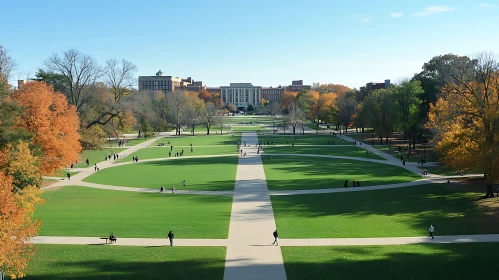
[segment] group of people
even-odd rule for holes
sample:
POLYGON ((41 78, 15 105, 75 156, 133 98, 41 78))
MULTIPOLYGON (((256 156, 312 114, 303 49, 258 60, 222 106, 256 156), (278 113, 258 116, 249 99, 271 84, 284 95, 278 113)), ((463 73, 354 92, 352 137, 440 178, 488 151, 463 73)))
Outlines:
POLYGON ((133 162, 138 162, 139 161, 138 156, 133 156, 135 157, 132 157, 133 162))
POLYGON ((123 140, 119 140, 118 143, 119 148, 120 147, 124 146, 126 142, 125 139, 123 140))
MULTIPOLYGON (((360 187, 360 182, 358 181, 353 180, 352 183, 352 187, 360 187)), ((349 181, 347 179, 344 184, 344 186, 346 189, 349 185, 349 181)))
MULTIPOLYGON (((187 186, 186 180, 183 180, 183 187, 186 188, 187 186)), ((172 194, 174 194, 175 188, 175 186, 173 185, 170 190, 172 191, 172 194)), ((164 186, 161 186, 160 188, 160 192, 164 192, 165 189, 164 186)))
POLYGON ((105 160, 107 161, 111 159, 112 156, 113 160, 117 160, 119 157, 119 155, 114 153, 111 155, 109 155, 105 156, 105 160))
POLYGON ((422 173, 423 177, 424 177, 428 176, 428 172, 425 168, 422 173))

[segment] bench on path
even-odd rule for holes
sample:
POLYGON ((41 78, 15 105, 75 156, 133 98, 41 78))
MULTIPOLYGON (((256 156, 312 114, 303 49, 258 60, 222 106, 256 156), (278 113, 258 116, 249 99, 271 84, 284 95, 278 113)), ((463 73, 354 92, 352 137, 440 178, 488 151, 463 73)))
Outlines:
POLYGON ((110 241, 110 243, 112 243, 114 239, 114 242, 118 241, 117 240, 115 237, 112 241, 109 237, 103 237, 99 239, 105 239, 106 240, 106 244, 107 244, 109 239, 110 241))

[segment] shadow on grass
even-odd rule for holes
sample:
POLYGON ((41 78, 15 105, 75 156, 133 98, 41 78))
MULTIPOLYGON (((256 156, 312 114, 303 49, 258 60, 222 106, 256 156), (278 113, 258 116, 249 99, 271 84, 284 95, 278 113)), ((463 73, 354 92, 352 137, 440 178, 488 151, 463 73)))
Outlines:
MULTIPOLYGON (((111 259, 102 259, 98 260, 74 261, 58 261, 50 264, 50 271, 43 271, 43 274, 38 271, 34 271, 24 279, 45 280, 68 279, 77 279, 81 280, 92 279, 192 279, 223 279, 225 261, 221 260, 205 260, 201 259, 197 260, 157 261, 145 261, 139 260, 119 261, 111 259)), ((154 248, 149 248, 151 254, 155 254, 154 248)))
MULTIPOLYGON (((481 186, 435 184, 395 189, 327 194, 316 194, 296 196, 271 196, 272 202, 277 218, 287 219, 296 218, 312 218, 329 217, 341 223, 347 223, 346 227, 360 226, 363 232, 356 232, 357 228, 343 229, 341 235, 347 234, 351 236, 333 236, 336 237, 360 237, 397 236, 400 232, 391 233, 390 229, 396 227, 401 223, 411 228, 413 233, 425 234, 427 229, 431 223, 438 229, 438 235, 473 234, 494 234, 499 233, 499 200, 493 206, 482 204, 483 190, 481 186)), ((337 224, 331 227, 345 227, 345 225, 337 224)), ((321 227, 328 227, 324 223, 321 227)))
POLYGON ((390 184, 414 181, 422 177, 400 167, 372 162, 338 159, 332 159, 316 157, 307 157, 277 156, 267 155, 262 157, 262 162, 264 163, 269 189, 276 190, 321 189, 343 187, 345 180, 349 180, 349 186, 352 186, 352 180, 361 181, 361 186, 366 186, 390 184))
POLYGON ((473 243, 471 244, 442 244, 420 245, 384 246, 371 246, 362 248, 356 247, 325 247, 321 248, 315 247, 283 247, 283 255, 288 280, 301 279, 497 279, 496 271, 491 269, 491 261, 495 258, 499 243, 473 243))

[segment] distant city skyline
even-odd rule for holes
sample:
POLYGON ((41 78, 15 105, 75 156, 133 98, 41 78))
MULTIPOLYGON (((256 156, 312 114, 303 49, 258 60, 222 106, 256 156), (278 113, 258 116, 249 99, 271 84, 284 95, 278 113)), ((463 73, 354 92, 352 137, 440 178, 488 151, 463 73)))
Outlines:
POLYGON ((138 66, 136 77, 153 75, 160 69, 167 75, 203 81, 208 86, 223 86, 240 82, 266 87, 289 84, 293 80, 304 80, 305 84, 322 83, 335 83, 357 88, 369 82, 382 82, 386 79, 396 82, 402 78, 408 78, 420 71, 423 64, 435 56, 449 53, 469 55, 484 51, 499 53, 499 37, 495 28, 499 25, 499 0, 473 1, 460 0, 440 2, 430 0, 414 1, 370 1, 366 0, 342 1, 319 0, 305 1, 298 0, 210 1, 190 1, 188 5, 180 1, 144 1, 114 0, 102 1, 90 0, 86 2, 53 0, 41 1, 28 0, 22 2, 8 1, 2 4, 4 12, 0 20, 0 42, 18 64, 18 70, 12 75, 11 82, 33 76, 51 54, 74 48, 94 57, 100 65, 108 58, 125 58, 138 66))

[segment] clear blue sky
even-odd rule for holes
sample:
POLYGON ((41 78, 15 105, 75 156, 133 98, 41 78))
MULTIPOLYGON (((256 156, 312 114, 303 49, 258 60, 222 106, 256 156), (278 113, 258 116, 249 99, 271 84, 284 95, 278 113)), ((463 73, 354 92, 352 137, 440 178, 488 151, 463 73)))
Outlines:
POLYGON ((453 1, 351 0, 266 0, 142 1, 112 0, 60 1, 50 0, 40 1, 29 0, 25 1, 3 1, 0 22, 0 44, 7 48, 20 67, 12 79, 24 79, 28 73, 32 76, 51 54, 74 48, 93 56, 102 64, 107 58, 126 58, 138 66, 137 75, 153 75, 159 68, 167 75, 185 77, 190 76, 210 86, 227 85, 231 82, 251 82, 256 85, 273 86, 289 84, 293 79, 303 79, 307 85, 315 82, 344 84, 351 87, 358 87, 370 81, 382 81, 387 78, 396 81, 420 71, 422 65, 434 56, 447 53, 471 55, 481 51, 491 51, 499 54, 499 0, 470 1, 458 0, 453 1))

